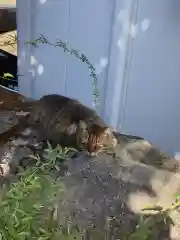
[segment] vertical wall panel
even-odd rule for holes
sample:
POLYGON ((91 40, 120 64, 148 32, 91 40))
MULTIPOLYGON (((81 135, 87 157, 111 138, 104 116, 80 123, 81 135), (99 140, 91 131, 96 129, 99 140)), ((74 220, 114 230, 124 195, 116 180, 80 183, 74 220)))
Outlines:
MULTIPOLYGON (((98 76, 98 80, 100 93, 100 103, 103 104, 104 97, 104 93, 105 81, 107 77, 107 72, 109 60, 109 46, 111 39, 112 17, 114 13, 114 0, 93 0, 89 1, 79 0, 77 1, 71 1, 70 14, 69 39, 69 43, 73 48, 81 50, 82 52, 86 54, 89 60, 96 68, 98 76)), ((92 93, 93 91, 92 77, 90 77, 90 73, 86 64, 83 64, 75 58, 70 57, 68 58, 67 75, 66 90, 66 94, 80 99, 84 103, 92 107, 93 97, 92 93)))
POLYGON ((123 132, 142 136, 151 141, 161 149, 167 151, 172 154, 177 151, 180 151, 180 72, 180 2, 177 0, 172 1, 170 0, 140 0, 139 3, 137 19, 137 32, 134 43, 131 60, 131 67, 129 71, 129 78, 127 78, 128 84, 123 122, 119 123, 123 132))
MULTIPOLYGON (((52 93, 56 93, 65 94, 66 69, 67 61, 67 55, 62 49, 47 45, 40 45, 40 47, 34 50, 32 54, 31 65, 34 70, 35 74, 34 79, 35 79, 33 89, 33 97, 38 98, 45 94, 52 93)), ((68 36, 69 14, 69 7, 70 1, 59 0, 61 1, 46 1, 42 4, 43 1, 39 1, 36 5, 36 23, 34 24, 35 32, 35 38, 38 38, 42 33, 50 42, 55 43, 58 37, 63 40, 67 40, 68 36)))

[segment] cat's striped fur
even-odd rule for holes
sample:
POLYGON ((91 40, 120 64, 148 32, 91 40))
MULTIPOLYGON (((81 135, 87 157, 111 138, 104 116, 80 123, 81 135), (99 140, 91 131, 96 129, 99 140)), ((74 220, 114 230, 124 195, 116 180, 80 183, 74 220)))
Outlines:
MULTIPOLYGON (((19 126, 15 126, 14 129, 26 127, 30 127, 33 129, 40 141, 44 141, 48 140, 54 144, 58 144, 77 147, 75 148, 79 149, 84 150, 93 155, 110 148, 114 148, 116 146, 117 142, 116 138, 113 133, 111 129, 104 121, 96 112, 96 111, 85 106, 78 101, 74 99, 59 95, 56 94, 44 95, 40 100, 32 101, 32 107, 29 115, 24 117, 20 122, 19 126)), ((0 140, 4 137, 0 134, 0 140)), ((28 108, 30 103, 27 103, 28 108)), ((8 133, 5 134, 8 136, 8 133)), ((24 109, 24 103, 23 106, 24 109)))

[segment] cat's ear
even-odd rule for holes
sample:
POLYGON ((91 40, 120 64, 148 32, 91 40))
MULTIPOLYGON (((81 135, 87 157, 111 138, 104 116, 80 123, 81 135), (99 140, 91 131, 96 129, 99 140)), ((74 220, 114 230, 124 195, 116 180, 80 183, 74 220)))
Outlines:
POLYGON ((79 126, 81 130, 87 130, 87 126, 88 127, 85 121, 81 120, 79 122, 79 126))
POLYGON ((111 135, 112 133, 112 131, 110 127, 105 127, 104 130, 104 134, 107 135, 111 135))
POLYGON ((77 124, 74 123, 72 124, 68 127, 67 131, 69 135, 72 135, 76 132, 77 128, 77 124))
POLYGON ((112 131, 112 128, 108 127, 106 127, 104 131, 104 135, 109 136, 110 136, 111 140, 111 145, 112 143, 113 148, 115 148, 118 142, 116 137, 114 135, 112 131))

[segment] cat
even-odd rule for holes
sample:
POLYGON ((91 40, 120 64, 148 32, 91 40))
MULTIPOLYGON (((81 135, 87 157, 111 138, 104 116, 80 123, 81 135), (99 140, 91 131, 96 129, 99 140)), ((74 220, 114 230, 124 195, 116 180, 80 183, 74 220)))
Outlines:
POLYGON ((108 148, 113 148, 117 145, 117 140, 113 134, 111 129, 104 121, 96 112, 96 111, 82 104, 77 100, 65 96, 54 94, 43 96, 36 104, 36 105, 31 112, 29 120, 29 125, 37 129, 40 135, 40 140, 49 140, 56 143, 62 142, 64 137, 64 133, 69 136, 70 135, 76 139, 77 148, 87 150, 88 153, 93 156, 104 150, 108 148))
MULTIPOLYGON (((32 128, 35 133, 39 141, 49 141, 54 144, 58 144, 62 145, 71 146, 75 145, 78 150, 82 150, 86 151, 89 155, 94 156, 107 149, 115 148, 117 142, 116 138, 113 133, 112 130, 96 112, 95 110, 89 108, 82 104, 77 100, 64 96, 56 94, 51 94, 44 96, 38 100, 32 102, 30 113, 23 117, 21 119, 19 126, 14 126, 13 130, 13 134, 18 131, 19 127, 22 130, 25 126, 32 128)), ((5 133, 7 139, 12 133, 11 129, 5 133)), ((0 140, 6 137, 0 136, 0 140)), ((27 105, 29 108, 29 104, 27 101, 27 105)))

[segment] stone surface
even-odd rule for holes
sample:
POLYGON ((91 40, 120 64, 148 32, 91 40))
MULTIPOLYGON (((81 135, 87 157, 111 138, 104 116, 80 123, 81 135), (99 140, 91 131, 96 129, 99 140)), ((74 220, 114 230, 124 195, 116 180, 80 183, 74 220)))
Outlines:
MULTIPOLYGON (((147 141, 137 138, 119 135, 119 143, 116 149, 117 158, 109 154, 102 154, 98 157, 91 158, 86 156, 81 156, 68 162, 68 174, 63 178, 68 190, 66 198, 60 206, 61 217, 64 212, 64 218, 71 216, 81 227, 90 228, 94 226, 102 229, 108 218, 113 216, 114 226, 119 232, 128 232, 134 228, 140 216, 145 214, 142 209, 149 206, 158 205, 165 208, 171 206, 176 194, 180 192, 180 184, 179 165, 177 161, 160 152, 149 143, 147 141)), ((175 223, 175 228, 166 224, 157 227, 158 231, 154 239, 180 239, 179 218, 177 211, 172 211, 170 215, 175 223)), ((157 214, 153 217, 157 218, 157 214)))
POLYGON ((6 131, 10 128, 16 124, 17 124, 18 120, 18 117, 15 112, 9 111, 0 111, 0 134, 6 131))
MULTIPOLYGON (((3 141, 4 139, 0 137, 0 174, 8 177, 11 172, 14 172, 15 168, 21 163, 26 160, 29 159, 29 155, 35 154, 31 147, 36 143, 36 139, 31 135, 31 131, 27 132, 28 131, 24 131, 21 135, 23 135, 16 138, 13 137, 9 139, 10 140, 5 143, 3 141)), ((17 113, 19 112, 7 111, 0 111, 0 134, 4 133, 11 128, 17 124, 20 118, 24 117, 24 115, 17 113)))

